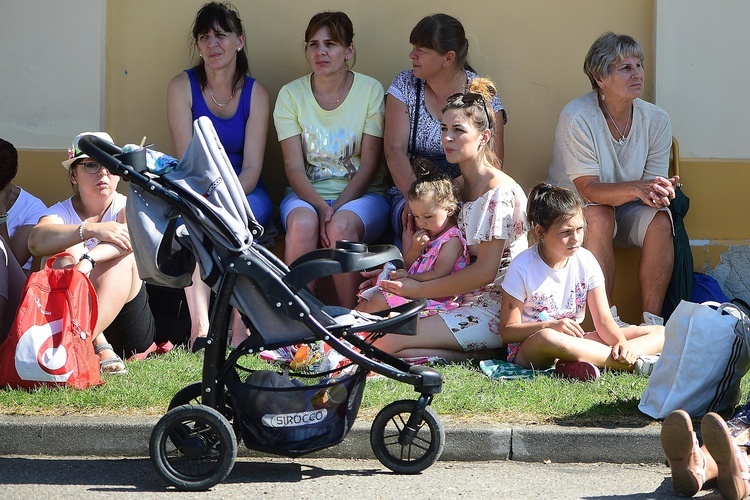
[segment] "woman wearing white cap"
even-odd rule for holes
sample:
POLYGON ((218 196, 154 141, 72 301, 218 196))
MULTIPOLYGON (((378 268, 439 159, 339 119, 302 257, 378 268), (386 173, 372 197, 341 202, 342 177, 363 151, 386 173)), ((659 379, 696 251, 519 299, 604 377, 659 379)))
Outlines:
POLYGON ((69 152, 69 159, 62 163, 76 192, 72 197, 50 207, 30 233, 29 248, 34 256, 46 257, 65 251, 73 255, 73 259, 58 259, 61 266, 72 265, 89 276, 97 292, 99 314, 95 331, 94 347, 99 356, 102 373, 128 373, 121 358, 149 349, 154 340, 155 329, 144 284, 139 278, 125 217, 126 197, 115 190, 120 180, 103 166, 80 151, 78 141, 83 135, 95 135, 113 143, 109 134, 101 132, 78 134, 69 152))

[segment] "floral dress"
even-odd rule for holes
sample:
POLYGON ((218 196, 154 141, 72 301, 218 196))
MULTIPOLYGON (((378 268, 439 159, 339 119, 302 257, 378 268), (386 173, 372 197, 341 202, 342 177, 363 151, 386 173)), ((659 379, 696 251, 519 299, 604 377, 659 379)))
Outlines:
POLYGON ((496 239, 504 240, 505 244, 497 274, 493 281, 473 291, 463 294, 459 299, 459 308, 439 313, 465 351, 474 351, 484 349, 495 349, 502 346, 502 340, 497 327, 499 318, 501 297, 501 284, 511 259, 528 247, 526 210, 527 200, 524 190, 515 182, 507 182, 490 190, 475 200, 463 204, 458 220, 458 226, 465 235, 472 259, 476 257, 480 242, 496 239))

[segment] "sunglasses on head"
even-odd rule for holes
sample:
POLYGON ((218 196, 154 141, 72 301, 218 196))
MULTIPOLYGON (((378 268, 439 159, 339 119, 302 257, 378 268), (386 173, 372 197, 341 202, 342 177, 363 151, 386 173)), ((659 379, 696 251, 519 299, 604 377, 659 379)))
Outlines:
POLYGON ((477 105, 481 106, 484 111, 488 121, 488 128, 491 123, 488 109, 487 108, 486 102, 482 94, 471 92, 466 93, 457 93, 448 97, 447 104, 456 104, 461 103, 465 106, 477 105))

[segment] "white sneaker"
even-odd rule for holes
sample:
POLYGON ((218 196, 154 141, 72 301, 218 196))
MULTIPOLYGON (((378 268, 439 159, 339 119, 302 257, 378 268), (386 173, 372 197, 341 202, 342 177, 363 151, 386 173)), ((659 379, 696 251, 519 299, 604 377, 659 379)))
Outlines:
POLYGON ((639 355, 636 360, 635 364, 634 373, 645 376, 649 376, 653 373, 654 367, 660 358, 660 355, 639 355))
POLYGON ((632 326, 632 325, 625 322, 621 320, 617 314, 617 310, 616 306, 612 305, 610 309, 614 320, 619 327, 622 328, 626 328, 632 326))
POLYGON ((655 326, 653 325, 664 326, 664 319, 658 315, 648 312, 643 312, 643 317, 644 321, 640 326, 655 326))

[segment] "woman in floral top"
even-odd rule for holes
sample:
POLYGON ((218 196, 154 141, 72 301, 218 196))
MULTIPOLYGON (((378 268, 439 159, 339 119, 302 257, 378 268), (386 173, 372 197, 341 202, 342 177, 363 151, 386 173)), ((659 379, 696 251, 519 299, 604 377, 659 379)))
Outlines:
MULTIPOLYGON (((391 223, 396 234, 397 244, 409 235, 402 235, 410 210, 404 196, 415 177, 410 163, 417 157, 428 158, 441 171, 453 178, 460 176, 458 165, 446 159, 442 146, 440 129, 442 113, 447 97, 459 92, 465 92, 469 82, 478 76, 468 63, 469 44, 464 27, 459 20, 447 14, 439 13, 426 16, 419 21, 410 33, 409 42, 413 47, 409 54, 412 64, 412 70, 400 72, 393 80, 387 91, 385 110, 384 151, 390 173, 395 185, 387 192, 391 208, 391 223)), ((498 96, 494 94, 489 103, 492 112, 495 116, 492 150, 502 163, 504 152, 504 125, 507 120, 507 114, 498 96)))
POLYGON ((460 294, 460 307, 421 319, 418 334, 413 336, 389 335, 377 341, 377 346, 400 357, 425 356, 437 356, 452 360, 468 359, 477 351, 500 348, 503 341, 496 327, 500 309, 501 283, 510 260, 527 247, 526 197, 522 188, 510 177, 500 170, 501 163, 493 152, 493 139, 495 131, 495 114, 487 105, 495 93, 495 86, 489 79, 478 78, 471 81, 466 92, 450 96, 443 111, 441 139, 448 161, 458 164, 461 172, 460 191, 464 201, 458 220, 458 226, 464 232, 471 256, 472 263, 464 269, 445 277, 423 283, 408 279, 381 281, 383 290, 409 298, 433 298, 460 294))

